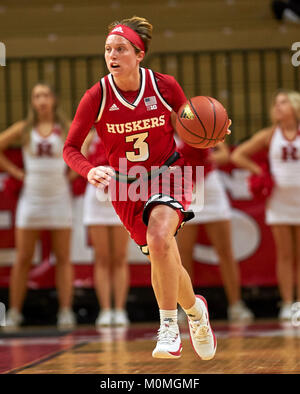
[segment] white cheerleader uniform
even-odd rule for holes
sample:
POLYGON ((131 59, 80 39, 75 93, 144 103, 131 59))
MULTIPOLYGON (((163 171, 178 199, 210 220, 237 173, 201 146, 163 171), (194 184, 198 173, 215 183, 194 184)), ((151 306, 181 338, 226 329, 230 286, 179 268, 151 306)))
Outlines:
POLYGON ((122 225, 122 224, 111 203, 108 199, 108 197, 103 190, 98 189, 94 186, 88 183, 86 189, 84 197, 83 208, 83 222, 85 226, 100 225, 122 225))
POLYGON ((300 128, 294 140, 288 140, 284 135, 280 127, 277 127, 274 132, 270 143, 269 154, 270 170, 275 182, 275 185, 266 207, 266 223, 271 225, 274 224, 281 224, 300 225, 300 128))
POLYGON ((185 225, 202 224, 209 222, 213 222, 229 220, 231 219, 231 207, 226 192, 219 175, 213 164, 209 159, 211 153, 211 149, 200 149, 194 148, 185 143, 178 137, 178 136, 174 136, 176 143, 179 150, 192 166, 204 166, 204 171, 205 177, 200 179, 196 179, 197 184, 194 184, 194 194, 196 189, 203 199, 199 198, 200 201, 192 202, 189 209, 193 210, 195 216, 192 220, 187 222, 185 225))
POLYGON ((69 183, 66 174, 67 167, 62 157, 63 144, 60 127, 56 125, 50 135, 46 137, 41 136, 37 130, 33 129, 31 133, 29 145, 23 148, 23 154, 25 174, 24 185, 18 202, 16 214, 16 227, 30 229, 51 229, 70 228, 72 224, 72 201, 69 183))
MULTIPOLYGON (((204 196, 203 207, 192 203, 189 208, 193 210, 195 215, 194 219, 184 225, 188 226, 190 224, 204 224, 210 222, 215 222, 229 220, 231 219, 231 209, 229 201, 223 185, 221 181, 217 170, 213 170, 208 172, 204 179, 204 196)), ((195 187, 202 187, 199 184, 195 187)))
MULTIPOLYGON (((86 189, 84 197, 83 206, 83 222, 85 226, 100 225, 117 225, 121 226, 122 223, 115 211, 111 203, 108 198, 108 195, 102 190, 97 188, 89 183, 88 182, 86 189)), ((97 133, 95 133, 89 150, 89 160, 95 164, 95 166, 104 165, 108 165, 102 142, 101 141, 97 133)))

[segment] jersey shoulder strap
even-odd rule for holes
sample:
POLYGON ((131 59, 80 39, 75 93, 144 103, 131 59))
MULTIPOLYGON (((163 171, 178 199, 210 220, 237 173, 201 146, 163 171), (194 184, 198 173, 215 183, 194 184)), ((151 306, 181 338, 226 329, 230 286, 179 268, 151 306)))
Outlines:
POLYGON ((154 73, 151 69, 148 69, 148 70, 153 88, 156 94, 164 106, 171 112, 172 112, 172 108, 165 99, 162 95, 159 89, 158 85, 157 80, 154 73))
POLYGON ((101 96, 99 105, 99 109, 97 117, 95 121, 95 123, 98 123, 101 119, 103 111, 105 107, 107 94, 106 82, 105 81, 106 77, 103 77, 99 82, 100 88, 100 92, 101 96))

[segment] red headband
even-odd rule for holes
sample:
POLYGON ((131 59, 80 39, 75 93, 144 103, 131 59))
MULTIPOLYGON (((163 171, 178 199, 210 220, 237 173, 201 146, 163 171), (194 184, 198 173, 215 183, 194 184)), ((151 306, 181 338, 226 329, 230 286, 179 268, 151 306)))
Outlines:
POLYGON ((108 34, 108 36, 113 35, 119 35, 125 38, 129 41, 139 49, 143 51, 145 51, 145 46, 139 34, 129 27, 128 26, 119 24, 108 34))

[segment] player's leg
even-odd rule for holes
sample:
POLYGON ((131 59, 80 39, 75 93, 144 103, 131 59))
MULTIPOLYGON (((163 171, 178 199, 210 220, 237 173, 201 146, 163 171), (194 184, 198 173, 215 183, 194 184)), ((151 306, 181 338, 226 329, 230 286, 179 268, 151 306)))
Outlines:
MULTIPOLYGON (((157 205, 152 209, 149 220, 147 234, 147 242, 149 249, 151 264, 151 271, 153 286, 157 301, 160 309, 167 310, 175 310, 177 307, 180 278, 182 267, 180 259, 174 257, 173 249, 176 245, 174 237, 178 224, 179 218, 175 210, 165 205, 157 205)), ((185 305, 181 305, 187 308, 193 305, 195 296, 190 282, 186 286, 186 294, 185 305)))
MULTIPOLYGON (((181 262, 175 254, 172 248, 177 247, 174 237, 179 220, 178 214, 170 207, 163 205, 157 205, 152 209, 148 223, 147 236, 151 265, 151 275, 152 285, 159 308, 160 314, 160 328, 158 332, 158 339, 157 344, 152 354, 154 358, 179 358, 181 354, 182 348, 177 319, 177 306, 180 280, 181 262)), ((188 308, 195 303, 195 296, 190 282, 185 295, 188 299, 188 308)))
POLYGON ((58 324, 60 327, 67 326, 75 326, 75 317, 72 311, 73 289, 73 281, 74 277, 73 272, 73 267, 70 261, 71 230, 70 228, 65 228, 63 229, 56 229, 51 231, 51 246, 56 259, 56 270, 55 268, 56 285, 58 296, 59 309, 58 316, 58 324))
POLYGON ((16 228, 15 232, 16 252, 16 260, 12 268, 10 277, 9 298, 9 309, 7 319, 7 326, 16 326, 21 323, 22 317, 20 313, 23 306, 24 301, 27 289, 27 280, 35 249, 36 243, 39 237, 39 230, 32 230, 20 228, 16 228))
POLYGON ((283 301, 283 304, 280 310, 279 317, 284 320, 289 320, 291 317, 291 307, 293 300, 294 273, 294 259, 295 255, 294 246, 292 226, 286 225, 271 225, 271 228, 273 235, 276 247, 276 251, 277 259, 276 265, 277 277, 279 289, 280 294, 283 301))
POLYGON ((111 235, 112 233, 111 242, 112 278, 113 293, 115 306, 114 319, 114 323, 117 325, 127 325, 129 322, 127 317, 126 308, 126 303, 129 287, 129 268, 127 258, 127 254, 129 237, 128 233, 123 226, 111 226, 111 235))
POLYGON ((182 263, 184 267, 187 271, 192 281, 194 278, 193 253, 196 242, 197 235, 198 231, 198 224, 187 224, 183 229, 178 232, 177 238, 177 242, 179 251, 181 258, 182 263))
POLYGON ((230 320, 251 320, 253 316, 252 312, 247 308, 241 300, 240 277, 237 263, 234 257, 232 248, 231 225, 231 220, 223 220, 221 221, 211 222, 205 223, 205 230, 219 258, 220 268, 222 278, 229 305, 228 312, 228 316, 230 320))
POLYGON ((112 283, 111 260, 110 250, 111 250, 111 230, 110 226, 102 225, 91 225, 88 229, 91 242, 94 249, 94 285, 97 297, 100 307, 100 313, 96 321, 96 326, 107 326, 112 324, 112 302, 111 298, 112 292, 112 283))
POLYGON ((184 308, 189 317, 190 334, 194 349, 199 356, 204 359, 210 359, 214 357, 216 346, 216 341, 210 326, 206 302, 202 297, 195 296, 190 278, 186 271, 182 265, 176 241, 174 235, 178 225, 179 219, 177 212, 168 206, 164 205, 157 205, 151 211, 148 225, 147 236, 147 241, 149 249, 151 264, 152 283, 154 291, 160 310, 160 315, 161 325, 159 330, 158 341, 156 347, 153 352, 153 356, 159 358, 179 358, 182 349, 177 321, 177 301, 184 308))

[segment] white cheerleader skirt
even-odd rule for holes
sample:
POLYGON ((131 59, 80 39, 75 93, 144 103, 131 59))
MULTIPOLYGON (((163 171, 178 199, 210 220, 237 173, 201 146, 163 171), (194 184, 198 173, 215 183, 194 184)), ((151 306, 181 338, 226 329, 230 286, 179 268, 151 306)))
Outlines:
POLYGON ((266 207, 266 223, 270 225, 281 224, 296 225, 300 225, 300 187, 298 186, 281 187, 275 186, 270 197, 267 202, 266 207))
POLYGON ((55 229, 72 228, 72 199, 70 191, 68 187, 66 187, 63 193, 60 193, 56 196, 52 196, 47 195, 41 196, 35 196, 25 190, 22 192, 18 201, 16 212, 16 219, 15 224, 17 228, 32 229, 43 229, 48 230, 55 229))
MULTIPOLYGON (((229 201, 223 185, 217 171, 213 170, 207 174, 204 180, 204 191, 202 204, 196 204, 192 203, 189 208, 194 211, 195 217, 190 221, 185 224, 186 226, 194 224, 200 224, 209 222, 213 222, 229 220, 231 219, 231 209, 229 201)), ((201 189, 201 185, 196 185, 196 187, 200 187, 201 189)))
POLYGON ((122 225, 122 223, 115 211, 111 203, 108 199, 107 194, 102 190, 97 188, 89 183, 88 182, 86 189, 84 197, 83 208, 83 222, 85 226, 98 225, 122 225))

